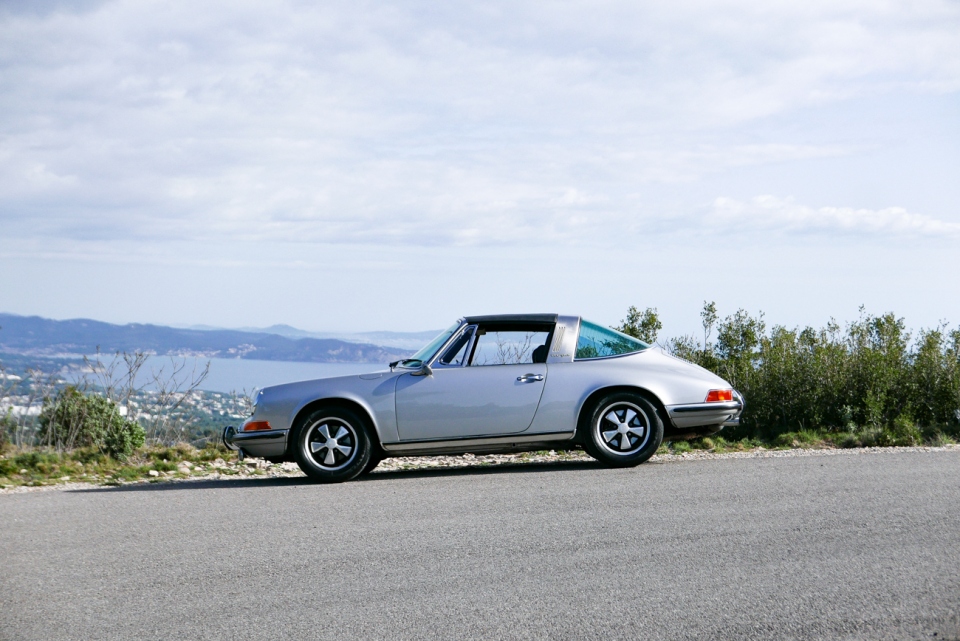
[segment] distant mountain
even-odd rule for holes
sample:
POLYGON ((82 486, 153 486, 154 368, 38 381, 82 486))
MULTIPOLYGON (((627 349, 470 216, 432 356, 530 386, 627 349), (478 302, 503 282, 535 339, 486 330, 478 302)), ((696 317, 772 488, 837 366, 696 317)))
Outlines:
MULTIPOLYGON (((402 332, 380 331, 356 333, 338 332, 314 332, 303 330, 284 324, 279 324, 264 328, 242 327, 232 330, 243 332, 273 334, 293 339, 307 338, 332 339, 338 339, 346 342, 372 344, 402 350, 415 351, 427 343, 439 334, 441 329, 416 332, 402 332)), ((204 331, 227 331, 223 328, 204 325, 195 325, 187 328, 204 331)))
POLYGON ((184 329, 145 324, 116 325, 87 319, 78 319, 62 321, 0 313, 0 352, 42 355, 71 354, 92 354, 99 348, 103 353, 145 351, 162 355, 172 354, 210 357, 312 362, 359 362, 384 363, 408 356, 415 350, 342 340, 336 338, 290 337, 271 332, 213 329, 184 329))

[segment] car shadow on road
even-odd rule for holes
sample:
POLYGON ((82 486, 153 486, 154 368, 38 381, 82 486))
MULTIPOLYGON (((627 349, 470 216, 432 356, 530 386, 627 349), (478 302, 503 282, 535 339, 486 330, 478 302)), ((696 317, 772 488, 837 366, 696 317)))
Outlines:
MULTIPOLYGON (((349 482, 354 483, 373 483, 391 481, 436 478, 535 473, 601 469, 600 463, 588 461, 552 461, 548 462, 517 463, 493 465, 480 465, 440 468, 422 468, 399 470, 378 470, 349 482)), ((320 486, 304 476, 294 477, 256 477, 160 481, 91 488, 80 488, 66 491, 76 493, 101 493, 174 491, 215 489, 242 489, 264 487, 320 486)))
MULTIPOLYGON (((600 469, 600 464, 592 461, 552 461, 541 463, 514 463, 498 465, 467 465, 460 467, 440 467, 399 470, 378 470, 349 482, 354 483, 378 483, 397 480, 511 474, 524 474, 544 472, 559 472, 600 469)), ((241 478, 197 479, 182 479, 76 489, 65 491, 83 493, 124 492, 164 492, 175 490, 241 489, 259 487, 288 487, 300 485, 320 486, 304 476, 248 477, 241 478)))

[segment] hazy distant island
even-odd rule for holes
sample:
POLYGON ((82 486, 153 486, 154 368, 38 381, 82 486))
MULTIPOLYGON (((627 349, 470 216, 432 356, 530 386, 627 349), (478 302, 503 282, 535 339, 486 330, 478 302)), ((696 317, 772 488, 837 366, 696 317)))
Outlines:
POLYGON ((380 337, 393 345, 382 345, 339 338, 321 338, 314 334, 286 326, 279 326, 262 330, 250 329, 236 330, 212 328, 178 328, 146 324, 117 325, 88 319, 54 320, 39 317, 0 313, 0 352, 28 356, 90 355, 99 350, 104 353, 144 351, 151 354, 206 357, 329 363, 345 362, 364 363, 384 363, 409 356, 416 348, 410 346, 426 343, 436 332, 398 333, 388 332, 361 334, 354 337, 380 337))

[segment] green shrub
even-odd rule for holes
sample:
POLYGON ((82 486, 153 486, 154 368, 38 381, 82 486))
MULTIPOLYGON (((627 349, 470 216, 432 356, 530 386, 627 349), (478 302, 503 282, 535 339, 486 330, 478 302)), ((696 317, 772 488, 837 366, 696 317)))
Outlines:
POLYGON ((156 470, 161 472, 170 471, 177 471, 177 464, 173 462, 161 460, 153 462, 151 467, 156 470))
POLYGON ((70 458, 85 465, 104 463, 108 455, 98 449, 89 447, 74 449, 70 454, 70 458))
POLYGON ((778 435, 774 440, 773 444, 779 447, 799 448, 804 446, 819 445, 823 443, 824 438, 821 433, 811 430, 801 430, 797 432, 789 432, 778 435))
POLYGON ((695 449, 708 450, 713 450, 715 447, 715 443, 713 439, 709 437, 704 437, 690 442, 691 447, 695 449))
POLYGON ((678 441, 671 443, 671 451, 676 454, 680 454, 688 452, 692 450, 691 444, 687 441, 678 441))
POLYGON ((8 477, 18 473, 19 469, 16 465, 12 459, 0 458, 0 477, 8 477))
POLYGON ((953 445, 957 443, 953 438, 943 433, 938 431, 931 436, 928 440, 929 444, 936 447, 940 447, 948 445, 953 445))
POLYGON ((42 444, 55 448, 59 451, 70 450, 79 447, 91 447, 117 459, 124 459, 143 444, 145 436, 143 428, 135 422, 127 420, 121 415, 118 407, 104 397, 84 394, 74 387, 68 386, 59 392, 57 396, 44 404, 39 419, 40 429, 39 436, 42 444))
MULTIPOLYGON (((668 341, 666 349, 727 379, 748 401, 739 426, 723 430, 724 437, 734 442, 749 439, 792 447, 828 441, 844 447, 856 442, 865 445, 916 444, 940 435, 960 440, 960 330, 920 330, 914 339, 902 319, 891 313, 875 316, 861 312, 861 317, 843 329, 832 321, 822 328, 767 328, 762 315, 753 317, 742 309, 721 320, 713 303, 705 303, 701 318, 704 326, 703 343, 688 335, 668 341)), ((627 321, 634 320, 636 310, 632 307, 627 321)))
POLYGON ((894 420, 892 425, 882 430, 878 441, 878 445, 885 446, 912 446, 920 444, 922 440, 920 431, 914 423, 907 417, 903 416, 899 416, 894 420))
POLYGON ((882 429, 877 426, 863 428, 857 432, 856 437, 861 447, 877 447, 882 437, 882 429))
POLYGON ((853 434, 841 434, 834 442, 837 446, 843 448, 853 448, 861 446, 861 441, 853 434))

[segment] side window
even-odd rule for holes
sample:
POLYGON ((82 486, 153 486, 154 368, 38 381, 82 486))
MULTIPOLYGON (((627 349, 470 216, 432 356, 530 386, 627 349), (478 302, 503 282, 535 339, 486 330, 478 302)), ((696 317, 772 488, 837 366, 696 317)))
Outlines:
POLYGON ((538 330, 522 331, 501 331, 478 329, 476 344, 470 366, 480 366, 521 364, 527 364, 546 361, 546 343, 551 332, 538 330))
POLYGON ((470 343, 476 329, 474 326, 469 327, 458 336, 438 360, 438 363, 443 366, 456 367, 462 366, 467 355, 470 343))
POLYGON ((575 356, 575 359, 586 359, 620 355, 637 352, 647 349, 649 345, 625 334, 581 319, 580 329, 575 356))

